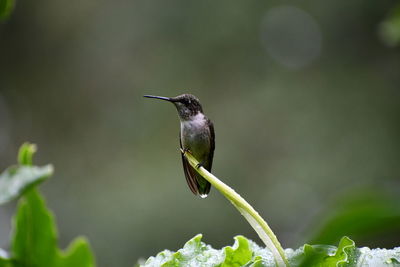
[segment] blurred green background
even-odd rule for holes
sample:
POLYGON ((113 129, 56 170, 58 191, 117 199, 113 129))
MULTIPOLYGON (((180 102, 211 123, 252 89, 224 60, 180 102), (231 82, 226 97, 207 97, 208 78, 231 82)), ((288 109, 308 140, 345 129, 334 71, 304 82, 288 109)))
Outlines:
MULTIPOLYGON (((0 24, 0 165, 2 169, 14 163, 18 147, 25 140, 39 145, 36 163, 54 163, 57 174, 41 188, 57 218, 62 247, 78 234, 86 235, 90 240, 100 266, 131 266, 140 257, 146 258, 165 248, 176 250, 187 240, 198 233, 204 233, 204 240, 217 248, 233 243, 232 237, 240 233, 262 244, 251 228, 230 204, 215 190, 204 200, 193 196, 185 182, 178 147, 178 116, 171 104, 141 98, 143 94, 171 96, 190 92, 200 98, 206 115, 215 123, 216 143, 213 173, 232 186, 253 205, 269 223, 284 247, 297 247, 306 242, 335 243, 342 234, 350 235, 358 246, 389 247, 400 246, 400 119, 400 49, 385 35, 394 31, 384 23, 390 17, 397 1, 182 1, 40 1, 18 1, 11 17, 0 24)), ((0 247, 7 248, 13 206, 0 207, 0 247)))

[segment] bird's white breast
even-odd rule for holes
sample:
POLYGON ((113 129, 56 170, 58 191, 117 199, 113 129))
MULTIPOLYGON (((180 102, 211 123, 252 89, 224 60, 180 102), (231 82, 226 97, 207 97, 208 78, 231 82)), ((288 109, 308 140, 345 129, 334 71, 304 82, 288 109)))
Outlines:
POLYGON ((208 131, 209 131, 206 117, 202 113, 198 113, 198 114, 190 118, 190 120, 181 121, 181 139, 184 147, 190 146, 194 146, 203 145, 209 142, 208 137, 208 131))
POLYGON ((197 130, 200 128, 204 127, 207 121, 206 122, 205 116, 201 113, 199 112, 198 114, 190 118, 190 120, 181 121, 181 128, 184 128, 188 130, 197 130))

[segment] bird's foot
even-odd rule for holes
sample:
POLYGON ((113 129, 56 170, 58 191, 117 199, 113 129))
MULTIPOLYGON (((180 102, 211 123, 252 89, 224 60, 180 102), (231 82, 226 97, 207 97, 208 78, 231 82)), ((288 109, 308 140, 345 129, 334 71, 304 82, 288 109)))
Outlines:
POLYGON ((188 153, 192 155, 193 155, 189 148, 184 148, 182 149, 181 147, 180 151, 181 149, 182 154, 188 153))

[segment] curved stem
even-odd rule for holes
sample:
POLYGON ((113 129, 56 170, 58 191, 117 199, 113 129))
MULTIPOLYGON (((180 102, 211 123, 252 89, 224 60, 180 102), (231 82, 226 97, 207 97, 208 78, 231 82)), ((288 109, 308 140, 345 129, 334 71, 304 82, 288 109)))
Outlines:
POLYGON ((266 222, 250 204, 231 188, 201 166, 199 166, 199 162, 188 152, 181 150, 184 156, 188 161, 191 166, 201 175, 208 181, 230 201, 239 211, 246 219, 257 233, 261 239, 267 247, 272 253, 275 259, 277 266, 281 267, 285 266, 289 266, 288 262, 285 256, 284 251, 280 244, 275 235, 266 222))

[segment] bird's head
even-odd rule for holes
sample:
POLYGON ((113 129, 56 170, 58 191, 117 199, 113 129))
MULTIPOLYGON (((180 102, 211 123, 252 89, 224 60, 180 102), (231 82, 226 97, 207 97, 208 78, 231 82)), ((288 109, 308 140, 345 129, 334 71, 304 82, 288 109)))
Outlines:
POLYGON ((143 96, 145 97, 158 99, 168 101, 174 104, 179 114, 180 119, 183 121, 189 120, 191 117, 196 116, 199 112, 203 112, 202 107, 198 99, 198 98, 191 94, 184 94, 174 97, 167 97, 148 95, 143 96))

